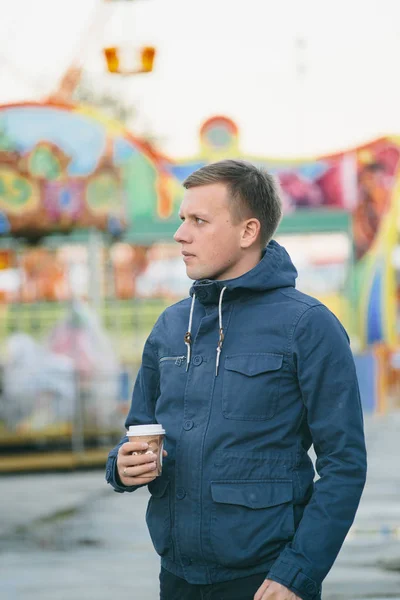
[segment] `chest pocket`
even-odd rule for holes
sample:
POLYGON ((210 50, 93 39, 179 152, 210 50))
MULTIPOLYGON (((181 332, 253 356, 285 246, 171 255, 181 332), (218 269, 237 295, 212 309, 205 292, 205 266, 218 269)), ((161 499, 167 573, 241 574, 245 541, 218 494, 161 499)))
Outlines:
POLYGON ((222 403, 223 416, 228 419, 257 421, 270 419, 275 415, 278 403, 283 360, 283 355, 272 353, 258 353, 256 354, 246 354, 227 356, 225 360, 223 380, 222 403))

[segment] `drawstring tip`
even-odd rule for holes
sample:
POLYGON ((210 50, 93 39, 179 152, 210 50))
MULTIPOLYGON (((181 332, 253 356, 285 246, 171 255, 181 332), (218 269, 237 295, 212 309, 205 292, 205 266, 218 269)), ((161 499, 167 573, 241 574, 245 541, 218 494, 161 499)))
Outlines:
POLYGON ((191 356, 191 349, 190 342, 185 342, 185 343, 187 347, 186 367, 186 372, 187 372, 189 367, 191 356))
POLYGON ((218 374, 219 364, 221 350, 218 346, 217 350, 216 363, 216 371, 215 375, 217 378, 218 374))

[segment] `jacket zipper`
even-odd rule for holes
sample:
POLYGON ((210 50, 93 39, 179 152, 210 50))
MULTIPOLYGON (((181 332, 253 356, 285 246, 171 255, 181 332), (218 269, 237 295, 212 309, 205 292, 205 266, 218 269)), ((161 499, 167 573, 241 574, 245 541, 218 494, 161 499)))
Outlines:
POLYGON ((172 357, 163 357, 159 359, 159 361, 160 363, 166 361, 175 361, 175 365, 177 366, 181 366, 182 364, 186 359, 186 357, 184 356, 176 356, 172 357))

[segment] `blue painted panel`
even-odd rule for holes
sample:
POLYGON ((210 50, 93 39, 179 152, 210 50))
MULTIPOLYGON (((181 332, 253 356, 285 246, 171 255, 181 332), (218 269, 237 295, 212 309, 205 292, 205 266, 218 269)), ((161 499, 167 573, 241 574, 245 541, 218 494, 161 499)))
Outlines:
POLYGON ((355 355, 354 358, 359 385, 362 405, 364 412, 375 412, 378 402, 376 388, 376 371, 375 358, 372 352, 360 355, 355 355))
POLYGON ((383 328, 383 317, 382 294, 382 265, 378 264, 371 288, 371 289, 367 312, 367 344, 372 344, 383 340, 384 333, 383 328))

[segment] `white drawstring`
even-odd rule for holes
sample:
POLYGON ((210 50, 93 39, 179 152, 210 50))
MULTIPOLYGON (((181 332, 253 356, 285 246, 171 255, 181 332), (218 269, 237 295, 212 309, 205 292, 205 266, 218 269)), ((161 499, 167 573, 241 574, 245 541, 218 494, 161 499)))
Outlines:
POLYGON ((216 377, 218 374, 218 370, 219 366, 220 356, 222 349, 224 338, 223 326, 222 321, 222 305, 223 295, 225 291, 228 288, 224 287, 221 291, 219 299, 219 339, 217 348, 216 363, 216 377))
POLYGON ((187 347, 187 351, 186 370, 187 371, 189 367, 191 356, 191 347, 192 337, 191 335, 192 323, 194 308, 195 300, 196 296, 197 295, 193 294, 190 312, 188 330, 184 337, 184 341, 187 347))
MULTIPOLYGON (((220 356, 224 340, 224 333, 222 319, 222 304, 224 292, 228 288, 224 287, 221 291, 219 298, 219 339, 217 347, 216 362, 216 377, 218 374, 219 364, 220 360, 220 356)), ((190 311, 188 330, 184 337, 184 341, 187 348, 186 371, 188 370, 191 358, 191 349, 192 337, 191 333, 194 307, 196 295, 193 294, 190 311)))

